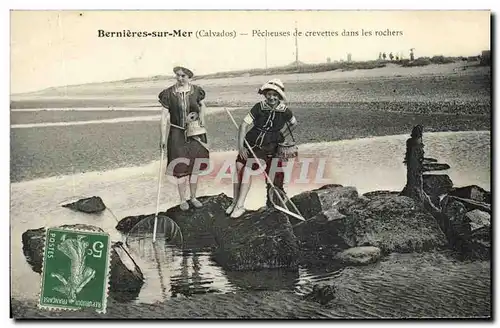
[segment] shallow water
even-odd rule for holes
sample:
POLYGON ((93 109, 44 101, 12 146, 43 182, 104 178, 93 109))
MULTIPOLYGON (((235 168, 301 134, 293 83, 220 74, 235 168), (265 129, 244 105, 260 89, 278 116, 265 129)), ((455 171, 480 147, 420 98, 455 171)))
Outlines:
MULTIPOLYGON (((28 229, 64 224, 83 223, 98 226, 109 232, 113 240, 124 240, 115 228, 117 221, 109 211, 96 216, 75 212, 59 206, 74 199, 92 196, 100 196, 118 219, 131 215, 154 213, 155 207, 158 161, 147 166, 121 169, 104 172, 96 172, 13 183, 11 187, 11 206, 12 298, 35 299, 40 289, 40 276, 32 271, 22 253, 21 234, 28 229)), ((142 289, 137 301, 151 303, 172 297, 175 293, 187 295, 199 293, 224 293, 242 290, 259 290, 288 289, 301 294, 310 281, 330 280, 340 273, 339 268, 318 268, 313 272, 302 268, 297 272, 285 272, 277 270, 235 273, 227 272, 212 261, 209 253, 190 253, 170 248, 164 255, 166 260, 161 264, 161 280, 155 260, 136 258, 146 277, 146 283, 142 289)), ((328 170, 332 183, 355 186, 360 194, 374 190, 401 190, 405 182, 405 169, 402 163, 407 135, 303 145, 300 150, 302 155, 309 154, 328 159, 328 170)), ((490 132, 460 132, 456 133, 425 133, 426 157, 432 157, 451 166, 450 171, 445 171, 457 186, 476 184, 490 191, 490 132)), ((232 194, 230 181, 215 185, 211 180, 201 180, 198 195, 232 194)), ((246 207, 256 209, 263 205, 265 201, 263 181, 258 180, 250 191, 246 207)), ((178 198, 175 186, 165 180, 161 200, 161 212, 177 204, 178 198)), ((296 184, 287 188, 289 196, 315 188, 322 184, 296 184)), ((234 159, 235 152, 214 153, 214 160, 234 159)))

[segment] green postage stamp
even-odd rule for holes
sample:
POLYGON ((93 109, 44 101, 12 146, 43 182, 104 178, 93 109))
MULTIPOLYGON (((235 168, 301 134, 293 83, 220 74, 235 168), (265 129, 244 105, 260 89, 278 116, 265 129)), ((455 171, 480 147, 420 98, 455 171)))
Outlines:
POLYGON ((109 234, 102 232, 96 232, 55 228, 49 228, 46 232, 45 246, 43 253, 43 265, 39 308, 75 310, 88 308, 93 309, 100 313, 105 313, 108 290, 110 251, 110 239, 109 234))

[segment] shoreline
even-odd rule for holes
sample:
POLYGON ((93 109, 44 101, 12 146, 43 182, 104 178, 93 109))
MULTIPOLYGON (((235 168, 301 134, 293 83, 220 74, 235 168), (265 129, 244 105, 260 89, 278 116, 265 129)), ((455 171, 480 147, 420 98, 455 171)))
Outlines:
MULTIPOLYGON (((82 172, 70 172, 69 170, 60 174, 54 174, 41 176, 30 179, 14 180, 10 179, 10 185, 15 185, 48 181, 52 179, 62 179, 77 175, 85 175, 90 174, 97 175, 101 175, 111 171, 131 169, 146 168, 157 164, 158 159, 154 158, 147 162, 140 163, 136 165, 125 165, 109 167, 95 170, 86 170, 82 172)), ((356 135, 351 138, 330 140, 331 141, 321 141, 299 144, 299 151, 302 150, 311 148, 315 146, 334 145, 340 143, 344 143, 375 142, 386 139, 388 140, 401 138, 402 139, 409 137, 407 133, 399 133, 401 134, 379 135, 370 135, 366 134, 360 135, 356 135)), ((460 130, 426 131, 427 135, 445 136, 450 135, 465 135, 473 133, 480 134, 487 134, 491 136, 491 130, 481 129, 471 129, 469 130, 460 130)), ((235 153, 237 152, 236 148, 233 149, 223 148, 211 149, 211 153, 214 154, 222 155, 226 153, 235 153)))
MULTIPOLYGON (((323 146, 324 145, 340 143, 346 143, 371 142, 371 141, 375 142, 386 139, 408 138, 408 134, 397 134, 395 135, 374 136, 356 137, 349 139, 344 139, 314 143, 310 143, 300 144, 299 147, 309 148, 319 145, 323 146)), ((98 170, 94 171, 88 171, 76 174, 79 175, 87 174, 94 175, 101 175, 111 171, 133 169, 144 168, 148 168, 155 165, 160 161, 156 160, 152 160, 151 162, 138 166, 125 166, 116 168, 112 168, 102 171, 98 170)), ((61 174, 63 175, 58 175, 42 177, 29 180, 13 181, 10 182, 11 185, 38 183, 43 183, 55 179, 67 179, 75 174, 61 174)), ((491 130, 464 130, 462 131, 430 131, 426 132, 426 135, 446 136, 463 134, 464 135, 472 133, 483 134, 487 134, 491 135, 491 130)), ((212 152, 222 156, 226 153, 236 153, 237 149, 230 149, 228 150, 212 150, 212 152)))

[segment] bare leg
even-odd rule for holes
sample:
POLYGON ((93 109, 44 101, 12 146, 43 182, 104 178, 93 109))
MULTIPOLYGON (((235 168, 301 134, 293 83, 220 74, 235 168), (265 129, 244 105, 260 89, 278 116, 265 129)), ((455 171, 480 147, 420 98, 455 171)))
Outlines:
POLYGON ((243 171, 244 166, 245 165, 239 162, 236 162, 236 170, 237 168, 236 176, 233 176, 233 199, 232 203, 226 210, 226 214, 231 214, 235 207, 238 199, 239 194, 240 186, 241 183, 239 178, 242 171, 243 171))
POLYGON ((178 178, 177 185, 178 183, 178 190, 180 198, 180 206, 181 210, 185 210, 189 209, 189 205, 186 200, 186 182, 188 177, 187 176, 183 176, 185 177, 178 178))
POLYGON ((251 170, 251 168, 244 168, 243 179, 240 184, 239 192, 238 196, 237 207, 244 207, 244 204, 251 185, 251 176, 245 177, 251 170))
POLYGON ((251 180, 252 176, 248 174, 252 171, 250 167, 244 167, 243 169, 243 173, 242 180, 240 183, 238 198, 235 208, 231 215, 232 218, 236 218, 240 216, 244 213, 245 209, 244 208, 245 201, 249 191, 251 184, 251 180))
POLYGON ((203 206, 203 205, 196 197, 196 195, 198 180, 196 175, 192 175, 194 176, 194 181, 196 182, 191 182, 193 180, 190 180, 190 186, 191 203, 197 208, 199 208, 203 206))

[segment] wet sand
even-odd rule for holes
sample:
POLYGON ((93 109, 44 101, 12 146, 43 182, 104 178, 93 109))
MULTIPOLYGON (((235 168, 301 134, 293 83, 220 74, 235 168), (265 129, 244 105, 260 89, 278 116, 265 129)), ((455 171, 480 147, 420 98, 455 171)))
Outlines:
MULTIPOLYGON (((11 128, 11 181, 15 182, 64 174, 72 174, 147 164, 159 159, 159 124, 157 120, 147 121, 48 127, 42 126, 23 129, 11 128)), ((491 130, 490 117, 482 115, 419 114, 409 113, 384 113, 380 111, 338 107, 328 108, 292 108, 299 124, 293 135, 298 143, 302 144, 389 135, 409 134, 414 125, 423 124, 426 132, 449 131, 491 130)), ((207 116, 208 141, 212 151, 223 151, 236 150, 236 129, 226 113, 219 111, 207 116)), ((241 108, 231 112, 237 122, 241 121, 249 109, 241 108)))
POLYGON ((12 301, 12 315, 17 318, 166 318, 174 319, 189 318, 219 319, 234 318, 301 319, 318 318, 324 319, 347 318, 359 319, 376 318, 491 318, 490 262, 455 262, 451 256, 438 253, 426 253, 422 254, 394 254, 381 262, 370 266, 348 268, 337 277, 321 283, 337 285, 337 298, 327 305, 304 300, 302 294, 308 292, 306 287, 300 294, 289 291, 263 291, 244 292, 176 298, 156 304, 120 304, 112 301, 108 303, 107 313, 102 315, 90 311, 68 312, 50 312, 38 309, 34 301, 23 302, 18 300, 12 301))
POLYGON ((11 125, 33 123, 62 122, 81 121, 98 120, 115 118, 126 117, 131 117, 151 115, 157 115, 161 112, 159 108, 154 111, 115 111, 111 110, 103 111, 45 111, 30 111, 32 112, 25 111, 21 112, 11 111, 10 120, 11 125))

